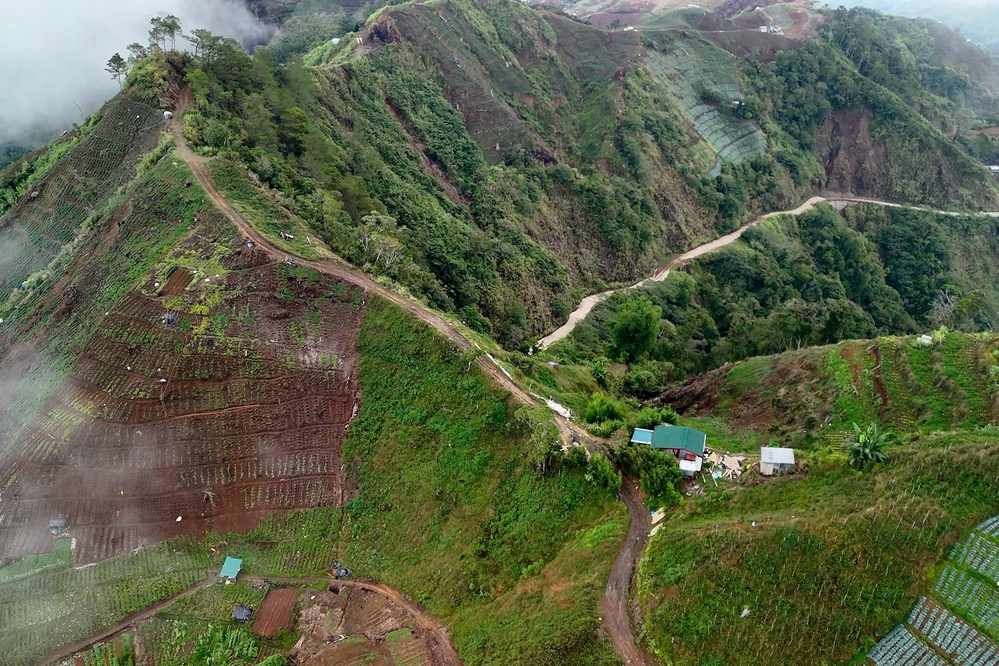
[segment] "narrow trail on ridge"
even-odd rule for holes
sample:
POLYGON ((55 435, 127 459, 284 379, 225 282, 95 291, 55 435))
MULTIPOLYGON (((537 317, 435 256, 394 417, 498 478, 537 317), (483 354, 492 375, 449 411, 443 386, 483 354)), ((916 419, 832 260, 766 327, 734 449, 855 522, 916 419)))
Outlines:
MULTIPOLYGON (((627 507, 631 523, 627 539, 612 568, 602 604, 604 623, 615 647, 625 664, 634 665, 645 663, 640 656, 628 608, 629 589, 635 566, 643 551, 648 532, 648 512, 640 493, 628 488, 635 483, 626 477, 619 498, 627 507)), ((283 260, 289 255, 275 247, 238 212, 213 185, 205 169, 206 159, 195 154, 188 145, 183 135, 181 119, 191 103, 190 92, 185 90, 178 101, 171 127, 178 156, 185 162, 199 184, 220 211, 249 239, 262 251, 275 259, 283 260)), ((295 258, 296 263, 354 284, 379 295, 411 313, 463 349, 470 349, 473 344, 438 313, 407 299, 377 283, 364 273, 335 259, 311 260, 295 258)), ((530 406, 546 405, 544 398, 527 393, 489 354, 476 356, 476 363, 498 384, 508 390, 517 401, 530 406)), ((575 437, 591 450, 606 452, 604 446, 581 428, 562 416, 555 414, 554 419, 565 442, 575 437)), ((448 634, 448 647, 454 650, 448 634)), ((392 590, 393 594, 401 596, 399 592, 392 590)))
POLYGON ((764 220, 783 215, 797 216, 811 210, 820 203, 871 204, 894 208, 918 210, 953 216, 974 215, 983 215, 991 217, 999 217, 999 212, 987 211, 972 213, 938 210, 854 196, 849 194, 831 194, 827 196, 814 196, 796 208, 785 211, 776 211, 758 216, 735 231, 703 244, 677 256, 664 266, 658 267, 651 276, 631 285, 586 296, 569 316, 567 322, 548 335, 538 341, 539 348, 545 349, 568 336, 574 329, 578 323, 585 319, 595 306, 615 293, 642 288, 656 282, 664 281, 670 274, 671 270, 696 258, 723 248, 737 241, 745 231, 764 220))

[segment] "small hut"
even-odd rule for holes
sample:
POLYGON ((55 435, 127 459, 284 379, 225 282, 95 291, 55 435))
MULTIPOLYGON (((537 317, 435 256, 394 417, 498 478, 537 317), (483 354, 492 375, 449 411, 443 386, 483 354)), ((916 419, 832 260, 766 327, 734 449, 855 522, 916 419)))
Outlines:
POLYGON ((226 584, 234 584, 241 568, 242 560, 240 559, 227 556, 220 572, 220 580, 226 584))
POLYGON ((761 448, 760 473, 765 476, 772 476, 776 474, 783 474, 793 470, 795 463, 794 452, 791 448, 763 447, 761 448))

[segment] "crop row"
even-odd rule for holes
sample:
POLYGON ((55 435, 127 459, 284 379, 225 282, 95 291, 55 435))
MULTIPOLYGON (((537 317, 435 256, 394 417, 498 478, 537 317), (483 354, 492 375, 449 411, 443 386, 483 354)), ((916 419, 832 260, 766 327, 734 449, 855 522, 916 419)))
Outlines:
POLYGON ((952 658, 960 666, 994 666, 999 663, 999 648, 973 627, 923 596, 908 618, 912 628, 932 643, 938 649, 952 658))
POLYGON ((908 629, 900 625, 894 629, 868 653, 868 657, 873 661, 876 666, 947 666, 947 662, 934 653, 930 648, 916 638, 908 629))
POLYGON ((934 592, 950 606, 961 611, 968 618, 991 633, 995 633, 999 628, 999 596, 994 585, 990 585, 949 564, 944 569, 934 588, 934 592))
POLYGON ((307 453, 299 453, 291 455, 249 459, 231 462, 216 466, 181 470, 178 474, 185 487, 220 486, 229 483, 254 480, 323 475, 338 473, 340 465, 340 457, 338 453, 314 451, 307 453))
POLYGON ((258 509, 283 509, 306 508, 332 505, 339 496, 336 478, 326 477, 296 479, 270 484, 242 488, 244 507, 249 510, 258 509))
MULTIPOLYGON (((288 453, 301 451, 334 449, 343 438, 342 432, 335 432, 335 428, 327 425, 316 425, 306 428, 277 433, 266 433, 254 436, 228 436, 212 438, 212 447, 205 447, 203 437, 199 440, 195 431, 189 439, 177 441, 160 441, 160 431, 147 428, 141 431, 146 439, 144 445, 139 437, 117 441, 114 446, 104 446, 94 437, 86 438, 87 445, 73 448, 67 452, 61 461, 63 465, 83 468, 132 470, 155 469, 181 469, 221 463, 278 452, 288 453), (119 445, 121 441, 133 442, 123 446, 119 445)), ((127 434, 135 434, 136 429, 128 428, 120 431, 127 434)), ((105 442, 109 443, 113 440, 105 434, 105 442)))
POLYGON ((956 561, 990 578, 999 584, 999 544, 980 533, 974 531, 969 538, 957 549, 952 558, 956 561))

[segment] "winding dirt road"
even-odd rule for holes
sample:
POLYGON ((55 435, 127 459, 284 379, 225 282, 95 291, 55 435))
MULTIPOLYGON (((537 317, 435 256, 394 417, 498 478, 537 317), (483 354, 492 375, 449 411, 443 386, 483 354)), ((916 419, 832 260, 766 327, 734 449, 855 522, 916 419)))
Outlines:
MULTIPOLYGON (((629 589, 636 564, 643 551, 648 532, 648 512, 640 494, 630 489, 635 483, 626 477, 620 499, 626 504, 631 520, 628 537, 612 568, 602 605, 605 626, 617 651, 626 665, 645 663, 637 646, 628 608, 629 589)), ((183 159, 199 184, 220 211, 259 249, 275 259, 284 260, 288 255, 274 246, 249 223, 214 187, 205 169, 206 159, 194 154, 184 139, 180 121, 191 100, 186 94, 181 96, 172 121, 172 130, 178 155, 183 159)), ((422 305, 406 299, 377 283, 364 273, 335 259, 311 260, 295 258, 296 263, 354 284, 379 295, 411 313, 463 349, 471 349, 469 340, 438 314, 422 305)), ((526 391, 486 353, 476 357, 476 364, 499 385, 507 389, 517 401, 530 406, 545 405, 545 400, 526 391)), ((574 436, 592 451, 604 451, 604 447, 581 428, 562 416, 556 415, 554 419, 565 441, 574 436)), ((381 592, 387 594, 390 589, 382 586, 381 592)), ((391 590, 392 594, 404 599, 397 591, 391 590)), ((447 644, 454 651, 449 634, 447 644)))
MULTIPOLYGON (((641 493, 633 479, 625 478, 620 497, 628 509, 630 524, 628 535, 612 567, 602 603, 603 623, 618 654, 627 666, 637 666, 654 663, 637 644, 629 610, 630 590, 636 565, 644 552, 650 528, 650 517, 641 493)), ((799 215, 822 203, 868 203, 901 208, 917 208, 893 203, 844 195, 814 196, 795 209, 760 215, 736 231, 704 244, 676 257, 649 277, 631 286, 587 296, 570 316, 567 323, 539 342, 542 349, 569 334, 594 306, 617 291, 637 288, 666 279, 673 268, 733 243, 749 228, 766 219, 782 215, 799 215)), ((411 313, 463 349, 471 349, 471 342, 442 316, 423 305, 407 299, 372 280, 368 275, 337 259, 308 260, 295 257, 296 263, 354 284, 379 295, 411 313)), ((190 102, 189 96, 182 95, 171 124, 177 151, 201 186, 223 214, 262 251, 278 260, 288 257, 287 253, 275 247, 262 235, 216 190, 205 170, 206 159, 196 155, 188 146, 181 130, 180 121, 190 102)), ((476 359, 476 364, 518 401, 527 405, 545 405, 545 400, 526 391, 504 371, 489 354, 479 354, 476 359)), ((426 615, 399 592, 377 583, 351 582, 388 596, 425 622, 453 655, 454 664, 461 664, 445 627, 426 615)), ((565 440, 575 436, 592 451, 604 451, 603 444, 563 416, 555 415, 555 421, 565 440)), ((935 211, 942 214, 961 215, 966 213, 935 211)), ((982 213, 999 218, 999 211, 982 213)))
POLYGON ((636 482, 630 478, 624 478, 620 498, 627 505, 630 521, 629 531, 612 567, 601 606, 603 621, 616 651, 626 666, 642 666, 655 663, 637 644, 629 610, 630 591, 635 568, 646 547, 651 526, 651 516, 645 505, 644 498, 636 482))
MULTIPOLYGON (((548 335, 538 341, 539 348, 545 349, 569 335, 580 321, 586 318, 595 306, 617 292, 641 288, 655 282, 663 281, 668 277, 672 269, 696 258, 723 248, 737 241, 745 231, 764 220, 784 215, 796 216, 811 210, 820 203, 841 204, 871 204, 894 208, 901 208, 926 211, 944 215, 955 216, 969 215, 971 213, 937 210, 854 196, 847 194, 830 194, 826 196, 814 196, 792 210, 772 212, 758 216, 735 231, 699 246, 674 258, 667 264, 656 269, 652 276, 631 285, 594 294, 583 298, 577 307, 569 316, 567 322, 548 335)), ((999 212, 985 211, 976 214, 992 217, 999 217, 999 212)))

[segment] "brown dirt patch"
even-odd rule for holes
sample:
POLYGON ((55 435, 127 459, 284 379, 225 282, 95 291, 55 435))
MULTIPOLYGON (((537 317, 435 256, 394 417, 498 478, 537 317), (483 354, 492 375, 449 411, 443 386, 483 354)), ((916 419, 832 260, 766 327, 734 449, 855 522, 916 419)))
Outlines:
POLYGON ((821 157, 826 174, 826 190, 850 192, 863 196, 880 197, 888 190, 887 158, 883 146, 874 144, 871 134, 871 120, 869 114, 860 107, 837 109, 826 123, 816 145, 816 152, 821 157))
POLYGON ((295 604, 298 597, 298 590, 293 588, 270 588, 252 624, 252 631, 260 637, 274 637, 283 629, 290 627, 295 604))
POLYGON ((190 285, 193 278, 193 275, 183 268, 178 268, 172 272, 162 290, 162 295, 170 295, 174 296, 182 294, 188 285, 190 285))
POLYGON ((163 325, 161 301, 138 291, 129 292, 103 321, 68 374, 0 462, 0 478, 14 480, 4 492, 4 509, 0 524, 0 562, 51 549, 48 520, 61 515, 69 519, 76 565, 93 562, 177 535, 249 530, 271 512, 340 505, 345 501, 340 450, 358 400, 356 339, 363 311, 363 290, 328 275, 308 275, 271 263, 228 273, 223 290, 229 295, 207 320, 185 313, 174 326, 163 325), (196 335, 199 326, 213 325, 196 335))
POLYGON ((300 613, 298 625, 303 635, 291 652, 295 663, 307 666, 344 666, 348 664, 367 663, 389 666, 442 666, 453 663, 448 657, 438 655, 440 646, 433 633, 420 626, 410 612, 384 595, 374 591, 347 586, 332 585, 328 590, 316 593, 306 600, 300 613))

